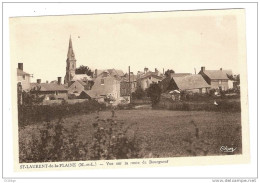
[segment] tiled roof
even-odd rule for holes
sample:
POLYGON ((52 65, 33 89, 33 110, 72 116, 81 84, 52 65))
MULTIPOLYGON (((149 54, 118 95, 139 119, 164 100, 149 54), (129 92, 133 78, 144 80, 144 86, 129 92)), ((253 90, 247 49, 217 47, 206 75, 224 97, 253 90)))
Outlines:
POLYGON ((191 75, 191 73, 170 73, 171 78, 176 77, 183 77, 189 75, 191 75))
POLYGON ((85 74, 77 74, 73 77, 72 81, 81 80, 85 81, 86 80, 91 80, 93 79, 89 76, 85 74))
POLYGON ((87 83, 81 80, 77 80, 80 84, 84 86, 88 84, 87 83))
POLYGON ((154 72, 148 72, 140 76, 140 79, 143 79, 151 76, 152 77, 158 78, 159 79, 163 79, 163 77, 154 72))
POLYGON ((230 70, 204 70, 206 71, 202 71, 211 79, 228 79, 227 74, 230 75, 232 75, 232 71, 230 70))
POLYGON ((54 83, 39 83, 41 84, 35 83, 31 83, 30 85, 32 90, 34 88, 37 86, 40 86, 40 91, 66 91, 69 89, 67 89, 62 85, 61 85, 54 83))
POLYGON ((19 69, 17 69, 17 76, 21 76, 26 75, 30 76, 31 75, 19 69))
POLYGON ((115 76, 119 76, 120 77, 124 76, 124 72, 122 70, 114 69, 107 69, 105 70, 97 70, 97 74, 98 76, 104 72, 108 72, 110 74, 108 75, 115 76))
POLYGON ((174 77, 173 79, 178 87, 179 89, 184 90, 195 89, 204 88, 208 88, 210 87, 200 74, 195 74, 197 75, 193 74, 195 75, 190 75, 183 77, 174 77))

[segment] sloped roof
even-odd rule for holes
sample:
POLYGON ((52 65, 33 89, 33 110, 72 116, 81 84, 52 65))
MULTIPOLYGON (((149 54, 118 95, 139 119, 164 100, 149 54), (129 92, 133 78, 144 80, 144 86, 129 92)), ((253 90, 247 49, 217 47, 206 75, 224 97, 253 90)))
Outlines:
POLYGON ((88 97, 93 98, 86 92, 88 91, 84 90, 79 94, 79 97, 85 97, 90 98, 88 97))
POLYGON ((70 88, 73 84, 77 82, 83 86, 86 86, 87 84, 87 83, 81 80, 78 80, 74 81, 68 82, 70 83, 66 86, 65 84, 64 86, 65 88, 68 87, 70 88))
POLYGON ((114 76, 115 75, 120 76, 124 76, 124 72, 122 70, 114 69, 108 69, 107 72, 108 70, 109 74, 114 76))
POLYGON ((228 79, 227 74, 230 75, 232 75, 232 70, 205 70, 204 72, 203 70, 204 74, 205 74, 211 79, 228 79))
POLYGON ((124 76, 124 72, 121 70, 116 69, 112 68, 114 69, 99 70, 97 70, 97 76, 98 76, 104 72, 108 72, 109 74, 109 75, 113 76, 117 76, 121 77, 124 76))
POLYGON ((191 73, 170 73, 171 78, 176 77, 183 77, 189 75, 191 75, 191 73))
POLYGON ((92 90, 89 90, 85 91, 84 89, 84 92, 92 98, 101 98, 101 96, 100 96, 92 90))
POLYGON ((66 91, 69 89, 67 89, 62 85, 61 85, 54 83, 39 83, 41 84, 35 83, 31 83, 30 85, 31 89, 32 89, 37 86, 40 86, 40 91, 66 91))
POLYGON ((85 81, 86 80, 92 80, 92 78, 86 74, 77 74, 73 77, 72 81, 81 80, 85 81))
POLYGON ((30 76, 31 75, 27 73, 22 70, 21 70, 17 68, 17 76, 21 76, 26 75, 30 76))
POLYGON ((150 71, 140 76, 140 79, 143 79, 151 76, 152 77, 158 78, 159 79, 163 79, 163 77, 159 75, 157 74, 159 73, 154 72, 150 72, 150 71))
POLYGON ((87 83, 81 80, 77 80, 77 82, 81 83, 80 84, 84 86, 88 84, 87 83))
POLYGON ((174 77, 173 79, 178 87, 179 89, 184 90, 196 89, 203 88, 208 88, 210 87, 200 74, 195 74, 197 75, 193 74, 195 75, 190 75, 183 77, 174 77))

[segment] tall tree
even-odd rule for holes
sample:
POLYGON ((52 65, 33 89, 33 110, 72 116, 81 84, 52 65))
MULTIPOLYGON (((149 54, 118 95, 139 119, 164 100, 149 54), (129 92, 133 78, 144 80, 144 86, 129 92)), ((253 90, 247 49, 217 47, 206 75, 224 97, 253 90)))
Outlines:
POLYGON ((93 73, 89 67, 87 66, 85 66, 81 65, 80 67, 76 68, 76 69, 75 73, 78 74, 87 74, 88 76, 92 76, 93 74, 93 73))
POLYGON ((160 100, 161 92, 162 92, 160 86, 156 83, 152 83, 147 90, 147 96, 150 97, 152 103, 152 107, 156 106, 156 104, 158 104, 160 100))

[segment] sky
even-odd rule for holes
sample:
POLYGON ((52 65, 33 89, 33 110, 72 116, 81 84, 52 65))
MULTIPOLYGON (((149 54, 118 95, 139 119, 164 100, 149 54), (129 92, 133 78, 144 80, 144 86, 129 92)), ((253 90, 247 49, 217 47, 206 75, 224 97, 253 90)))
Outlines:
POLYGON ((232 69, 234 74, 238 74, 240 70, 238 62, 239 58, 239 44, 241 39, 238 27, 238 16, 227 10, 221 11, 188 11, 168 12, 113 14, 81 15, 61 16, 26 17, 10 18, 10 43, 11 61, 17 68, 17 63, 22 62, 24 65, 24 71, 33 74, 32 82, 42 78, 42 82, 56 80, 60 76, 64 79, 66 68, 66 61, 70 34, 75 55, 77 67, 81 65, 89 66, 92 70, 99 69, 120 69, 127 73, 129 65, 132 72, 143 71, 144 67, 148 67, 152 72, 156 68, 160 71, 172 69, 177 73, 182 72, 195 73, 194 68, 198 74, 202 65, 211 70, 221 69, 232 69))

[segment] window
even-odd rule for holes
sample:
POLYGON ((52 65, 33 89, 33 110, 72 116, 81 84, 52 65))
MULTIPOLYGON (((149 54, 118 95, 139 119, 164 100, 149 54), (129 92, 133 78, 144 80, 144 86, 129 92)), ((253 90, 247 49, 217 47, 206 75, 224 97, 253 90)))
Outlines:
POLYGON ((25 80, 25 75, 23 75, 23 80, 25 80))
POLYGON ((222 84, 222 82, 223 81, 219 80, 219 84, 222 84))
POLYGON ((104 79, 101 79, 101 85, 104 85, 104 79))
POLYGON ((151 76, 148 78, 151 79, 151 76))

